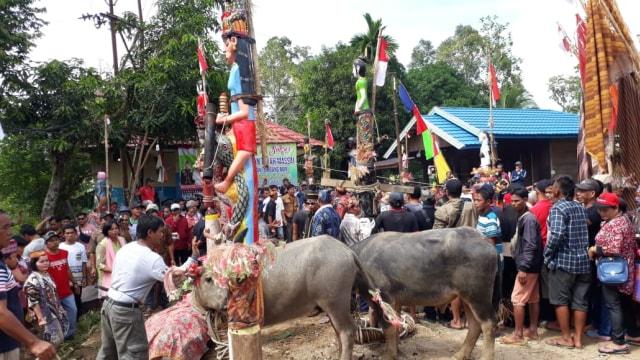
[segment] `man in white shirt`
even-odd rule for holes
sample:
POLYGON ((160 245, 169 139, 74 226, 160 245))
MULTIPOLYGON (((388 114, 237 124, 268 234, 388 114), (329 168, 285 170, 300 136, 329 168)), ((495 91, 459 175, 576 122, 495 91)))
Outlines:
MULTIPOLYGON (((126 359, 148 359, 148 344, 143 315, 140 305, 146 298, 156 281, 162 281, 168 268, 161 256, 151 249, 163 246, 164 236, 164 222, 158 217, 143 214, 138 221, 137 232, 137 240, 126 245, 117 252, 114 262, 112 274, 112 281, 107 298, 103 304, 101 312, 101 347, 97 356, 97 360, 126 359)), ((196 263, 199 255, 198 242, 192 241, 192 255, 180 268, 184 273, 191 264, 196 263)))
POLYGON ((78 234, 75 227, 71 224, 63 226, 63 234, 65 241, 59 245, 59 248, 68 252, 67 260, 72 276, 72 280, 75 286, 73 287, 78 319, 82 312, 82 303, 81 299, 82 289, 87 286, 88 273, 87 262, 88 264, 88 259, 85 246, 77 242, 78 234))

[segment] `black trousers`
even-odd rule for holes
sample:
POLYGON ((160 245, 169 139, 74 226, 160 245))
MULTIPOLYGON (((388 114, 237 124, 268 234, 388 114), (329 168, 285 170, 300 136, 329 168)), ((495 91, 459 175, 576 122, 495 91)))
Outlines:
POLYGON ((630 337, 636 337, 640 336, 640 328, 637 326, 635 317, 633 300, 631 296, 620 292, 617 285, 610 286, 608 285, 602 285, 602 293, 605 304, 609 312, 612 328, 612 341, 619 346, 625 344, 625 329, 630 337))
POLYGON ((191 254, 191 250, 189 249, 182 249, 180 250, 174 250, 174 259, 176 263, 176 266, 179 266, 183 264, 187 261, 191 254))

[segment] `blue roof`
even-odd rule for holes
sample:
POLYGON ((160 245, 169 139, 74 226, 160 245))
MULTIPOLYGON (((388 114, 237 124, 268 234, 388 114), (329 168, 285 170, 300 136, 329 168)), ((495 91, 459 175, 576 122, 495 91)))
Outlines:
MULTIPOLYGON (((579 130, 579 115, 552 110, 534 109, 509 109, 499 108, 493 109, 494 127, 494 135, 496 139, 562 138, 577 138, 579 130)), ((423 116, 434 134, 458 149, 464 149, 479 148, 478 136, 481 131, 489 133, 489 108, 434 107, 429 113, 423 116)), ((400 137, 404 138, 408 132, 415 124, 415 117, 402 130, 400 137)), ((386 159, 395 149, 396 141, 391 146, 384 155, 386 159)))
MULTIPOLYGON (((509 109, 499 108, 493 110, 494 124, 494 135, 498 138, 534 138, 541 137, 548 138, 577 137, 579 129, 579 116, 576 114, 551 110, 533 109, 509 109)), ((488 118, 489 120, 489 109, 485 108, 465 108, 443 107, 442 110, 462 120, 466 123, 484 131, 489 131, 488 118)))
POLYGON ((432 125, 445 132, 452 137, 464 144, 465 148, 470 147, 480 147, 479 138, 461 127, 447 120, 443 117, 435 113, 430 115, 423 115, 423 117, 427 122, 429 127, 432 127, 432 125))

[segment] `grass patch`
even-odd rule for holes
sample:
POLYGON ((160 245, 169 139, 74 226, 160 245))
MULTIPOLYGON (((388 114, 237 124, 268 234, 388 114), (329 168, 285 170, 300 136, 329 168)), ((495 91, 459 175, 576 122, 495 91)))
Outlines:
POLYGON ((77 323, 76 334, 71 340, 66 341, 59 346, 58 353, 61 359, 67 358, 73 351, 77 349, 99 328, 101 319, 99 310, 92 310, 82 315, 77 323))

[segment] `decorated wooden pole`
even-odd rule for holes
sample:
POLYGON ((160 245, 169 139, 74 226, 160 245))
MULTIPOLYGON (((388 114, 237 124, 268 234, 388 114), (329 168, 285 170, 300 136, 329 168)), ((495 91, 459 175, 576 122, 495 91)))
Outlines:
MULTIPOLYGON (((247 0, 226 0, 222 17, 222 35, 227 63, 231 65, 228 84, 230 96, 229 114, 218 114, 216 124, 231 127, 235 143, 235 152, 225 178, 214 186, 216 193, 223 194, 232 189, 236 190, 238 199, 235 206, 243 209, 239 217, 231 222, 234 245, 231 247, 238 249, 258 243, 258 182, 256 158, 257 148, 257 125, 260 107, 259 80, 256 68, 256 51, 251 19, 251 2, 247 0)), ((262 360, 260 329, 264 315, 262 298, 261 275, 255 274, 239 282, 229 283, 229 292, 227 306, 230 360, 262 360)), ((263 130, 260 134, 263 152, 263 161, 266 154, 266 138, 263 130)))

